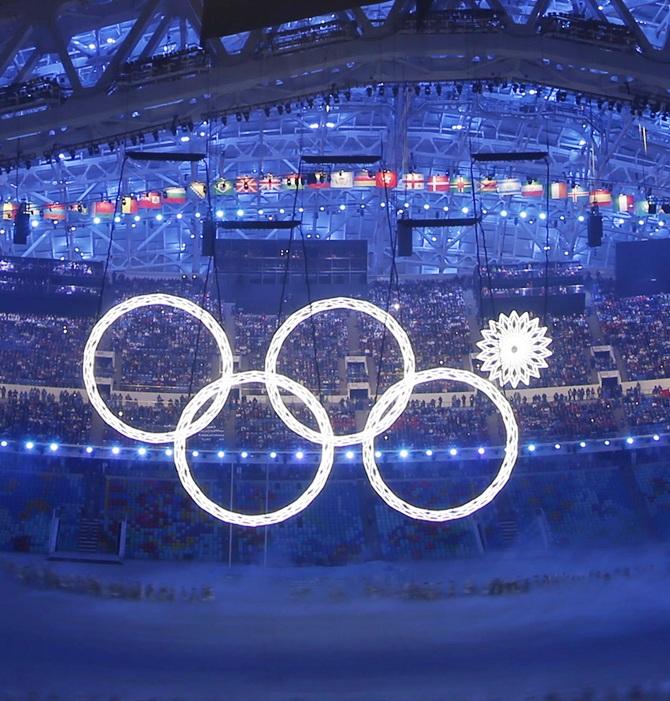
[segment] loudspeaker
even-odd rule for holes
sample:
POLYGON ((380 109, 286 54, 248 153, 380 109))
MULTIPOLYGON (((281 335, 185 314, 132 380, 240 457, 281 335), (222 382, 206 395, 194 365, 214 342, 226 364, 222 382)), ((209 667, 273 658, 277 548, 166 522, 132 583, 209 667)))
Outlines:
POLYGON ((206 257, 213 257, 215 254, 215 249, 216 233, 217 229, 216 224, 212 219, 204 219, 202 227, 202 255, 206 257))
POLYGON ((400 257, 411 257, 413 254, 413 229, 410 222, 406 220, 398 220, 397 237, 397 255, 400 257))
POLYGON ((30 232, 30 218, 28 213, 25 209, 25 205, 21 205, 15 217, 13 239, 14 244, 23 245, 27 244, 28 236, 30 232))
POLYGON ((591 210, 588 220, 588 247, 598 247, 602 245, 603 231, 603 223, 602 216, 596 211, 591 210))

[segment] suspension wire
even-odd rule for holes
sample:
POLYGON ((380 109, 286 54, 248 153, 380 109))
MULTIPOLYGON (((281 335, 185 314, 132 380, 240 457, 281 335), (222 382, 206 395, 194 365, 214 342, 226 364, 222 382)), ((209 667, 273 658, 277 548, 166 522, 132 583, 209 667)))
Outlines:
MULTIPOLYGON (((482 264, 479 237, 479 232, 476 223, 474 228, 476 249, 477 271, 479 306, 479 316, 480 320, 484 320, 483 288, 482 273, 482 264)), ((477 204, 474 186, 474 163, 472 159, 472 147, 470 142, 470 174, 472 197, 473 213, 473 217, 477 218, 477 204)))
MULTIPOLYGON (((188 399, 191 400, 198 358, 200 347, 201 334, 203 326, 200 322, 197 327, 195 350, 191 371, 189 384, 188 399)), ((205 280, 201 298, 201 307, 205 309, 207 291, 211 268, 212 266, 212 259, 210 256, 209 258, 205 280)))
POLYGON ((550 166, 549 155, 548 132, 547 135, 547 146, 546 169, 545 218, 545 265, 544 298, 544 305, 543 322, 545 327, 547 326, 549 297, 549 275, 550 259, 549 255, 550 241, 549 211, 550 187, 550 166))
MULTIPOLYGON (((277 320, 277 329, 281 324, 284 301, 290 270, 291 252, 294 239, 294 228, 290 229, 287 253, 279 305, 277 320)), ((295 221, 297 210, 299 188, 301 180, 302 160, 302 156, 300 156, 296 177, 294 197, 292 206, 291 221, 295 221)))
MULTIPOLYGON (((388 183, 384 174, 385 172, 383 154, 383 144, 382 147, 382 158, 381 165, 384 188, 385 206, 391 254, 391 261, 385 307, 385 311, 388 315, 390 311, 391 300, 395 285, 396 298, 399 305, 400 311, 399 315, 402 322, 402 306, 400 303, 400 291, 399 276, 397 268, 397 227, 394 229, 391 217, 388 183)), ((383 369, 385 351, 388 332, 387 326, 384 323, 383 328, 380 350, 380 354, 377 372, 374 402, 376 402, 380 391, 381 377, 383 369)))

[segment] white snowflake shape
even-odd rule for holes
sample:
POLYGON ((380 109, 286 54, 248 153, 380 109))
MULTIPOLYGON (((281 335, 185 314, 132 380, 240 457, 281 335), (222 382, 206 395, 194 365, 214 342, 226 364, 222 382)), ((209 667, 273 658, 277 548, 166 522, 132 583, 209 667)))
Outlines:
POLYGON ((482 371, 489 372, 490 381, 498 380, 501 386, 508 384, 514 389, 521 383, 528 385, 531 377, 540 378, 540 369, 548 367, 546 360, 553 352, 547 349, 552 340, 546 336, 547 328, 539 326, 539 319, 530 317, 527 312, 520 315, 513 310, 510 315, 500 314, 498 321, 489 320, 489 328, 482 330, 483 340, 477 343, 482 352, 476 357, 483 362, 482 371))

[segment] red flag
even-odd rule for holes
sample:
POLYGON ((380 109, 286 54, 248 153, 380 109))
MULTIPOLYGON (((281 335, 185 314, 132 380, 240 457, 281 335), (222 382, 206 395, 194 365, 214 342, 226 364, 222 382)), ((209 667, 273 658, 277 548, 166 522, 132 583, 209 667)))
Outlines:
POLYGON ((529 180, 521 186, 521 192, 522 196, 529 197, 541 197, 544 193, 544 188, 542 184, 537 179, 529 180))
POLYGON ((385 169, 383 170, 379 170, 376 174, 376 187, 383 189, 392 189, 398 186, 398 177, 396 171, 385 169))
POLYGON ((433 175, 428 178, 427 183, 427 190, 430 192, 450 192, 450 179, 448 175, 433 175))
POLYGON ((107 199, 102 201, 96 202, 93 203, 93 215, 101 219, 111 219, 114 215, 115 208, 115 204, 107 199))
POLYGON ((152 191, 140 194, 137 200, 139 209, 160 209, 161 205, 161 194, 156 191, 152 191))
POLYGON ((66 210, 64 205, 59 203, 52 203, 47 205, 46 205, 43 211, 43 216, 45 220, 60 222, 65 220, 66 216, 66 210))
POLYGON ((411 171, 413 172, 407 173, 403 176, 403 185, 406 190, 423 190, 425 186, 425 179, 423 174, 411 171))
POLYGON ((598 205, 599 207, 608 206, 612 206, 612 196, 610 191, 603 188, 592 190, 590 194, 590 204, 594 205, 598 205))

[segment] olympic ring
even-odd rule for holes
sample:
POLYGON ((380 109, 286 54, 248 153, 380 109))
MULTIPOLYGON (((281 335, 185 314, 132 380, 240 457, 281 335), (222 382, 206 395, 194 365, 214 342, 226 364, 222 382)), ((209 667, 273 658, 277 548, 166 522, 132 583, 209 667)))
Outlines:
POLYGON ((296 515, 306 508, 322 490, 326 483, 334 462, 334 452, 333 431, 327 412, 312 393, 308 389, 288 378, 277 374, 272 378, 276 385, 290 392, 303 401, 314 415, 322 435, 328 440, 323 441, 321 462, 312 483, 308 487, 295 501, 274 512, 258 515, 247 515, 225 509, 205 496, 193 479, 186 456, 186 433, 194 417, 202 406, 220 392, 227 397, 231 387, 252 383, 263 383, 267 385, 267 374, 261 371, 250 371, 222 378, 210 384, 198 392, 184 409, 177 426, 174 453, 174 460, 180 480, 188 493, 198 506, 220 520, 237 525, 256 527, 276 524, 296 515))
POLYGON ((208 312, 190 301, 166 294, 153 294, 132 298, 111 309, 96 324, 86 344, 83 363, 84 384, 92 405, 107 424, 129 438, 148 443, 174 443, 174 461, 181 484, 198 506, 219 520, 238 525, 256 527, 279 523, 303 511, 322 491, 332 469, 335 447, 361 444, 365 471, 374 489, 390 507, 413 519, 442 522, 468 516, 492 501, 508 481, 518 456, 519 432, 512 408, 506 398, 492 382, 465 370, 442 367, 416 372, 414 352, 406 332, 391 315, 371 303, 343 297, 318 301, 292 314, 273 336, 266 358, 264 371, 252 371, 234 374, 232 350, 224 330, 208 312), (479 496, 460 506, 439 510, 419 508, 400 499, 385 483, 375 462, 374 439, 389 429, 407 407, 416 385, 435 380, 450 380, 463 382, 486 394, 500 412, 506 429, 506 443, 503 461, 494 480, 479 496), (185 407, 174 431, 161 433, 139 430, 123 422, 108 409, 99 392, 95 377, 95 354, 104 333, 115 321, 132 310, 153 305, 169 306, 186 312, 201 322, 212 333, 221 356, 222 366, 221 377, 200 390, 185 407), (322 456, 316 475, 303 494, 286 506, 267 514, 249 515, 226 509, 209 499, 195 483, 186 456, 186 441, 209 425, 223 409, 232 387, 251 383, 262 383, 266 386, 271 405, 289 429, 305 439, 321 446, 322 456), (363 430, 352 434, 335 435, 326 410, 308 388, 276 372, 278 356, 289 334, 301 323, 318 312, 343 309, 365 313, 384 324, 399 344, 403 359, 404 377, 385 392, 372 409, 363 430), (319 430, 315 431, 298 421, 288 409, 279 392, 280 388, 288 391, 304 403, 314 416, 319 430), (209 406, 197 420, 196 415, 208 401, 209 406))
POLYGON ((491 502, 509 480, 518 456, 518 447, 519 441, 518 428, 511 405, 499 389, 489 381, 468 371, 451 368, 442 367, 418 372, 412 377, 404 378, 386 391, 372 409, 367 422, 374 424, 378 417, 383 415, 397 395, 403 394, 408 386, 412 390, 418 384, 440 380, 458 381, 468 384, 486 394, 500 412, 506 429, 506 443, 503 461, 494 480, 480 495, 460 506, 439 510, 419 508, 399 498, 383 480, 375 460, 374 438, 364 442, 362 451, 365 470, 372 486, 378 494, 389 506, 413 519, 440 522, 464 518, 491 502))
MULTIPOLYGON (((409 337, 393 316, 371 303, 346 297, 339 297, 314 302, 292 314, 276 332, 272 339, 266 355, 265 368, 269 381, 267 386, 268 396, 275 411, 288 427, 300 436, 313 443, 322 443, 322 438, 318 433, 301 423, 288 409, 282 399, 273 381, 276 371, 278 357, 284 343, 292 331, 300 324, 320 312, 344 309, 365 313, 385 325, 398 343, 403 359, 405 377, 413 376, 415 369, 415 357, 409 337)), ((379 416, 379 424, 368 424, 363 431, 351 434, 335 435, 333 440, 336 447, 341 447, 359 444, 388 430, 402 414, 411 399, 412 387, 398 396, 393 406, 385 416, 379 416)))
MULTIPOLYGON (((230 344, 224 331, 212 315, 197 305, 183 298, 164 294, 151 294, 135 297, 121 303, 107 312, 95 325, 85 346, 83 362, 83 378, 85 387, 91 403, 103 420, 109 425, 123 435, 137 441, 153 444, 170 443, 176 439, 176 432, 150 432, 135 428, 122 421, 110 411, 99 392, 95 375, 95 355, 100 342, 105 332, 120 318, 133 310, 149 306, 167 306, 184 311, 198 320, 212 333, 220 354, 222 375, 233 375, 233 356, 230 344)), ((216 398, 212 404, 189 429, 188 435, 194 435, 204 429, 215 419, 226 403, 227 396, 223 395, 216 398)))

